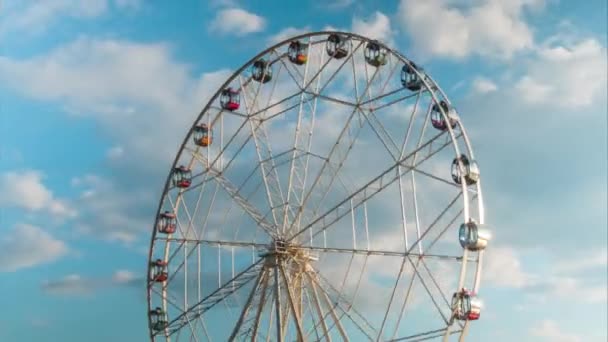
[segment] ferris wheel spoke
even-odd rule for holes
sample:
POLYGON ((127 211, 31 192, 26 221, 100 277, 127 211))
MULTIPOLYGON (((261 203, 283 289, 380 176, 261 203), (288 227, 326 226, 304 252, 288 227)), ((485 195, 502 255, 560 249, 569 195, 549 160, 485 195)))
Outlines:
MULTIPOLYGON (((356 53, 363 45, 363 41, 360 41, 359 43, 347 57, 329 77, 325 83, 318 92, 321 93, 331 82, 334 78, 350 60, 352 60, 356 53)), ((303 89, 308 89, 311 84, 319 77, 321 76, 323 72, 333 59, 329 58, 326 63, 323 64, 319 69, 311 78, 303 89)))
MULTIPOLYGON (((254 124, 253 120, 250 120, 250 127, 256 149, 261 174, 265 185, 268 203, 271 210, 275 226, 279 225, 278 211, 280 206, 285 204, 284 197, 281 188, 280 181, 274 160, 273 155, 265 126, 263 119, 254 124)), ((252 112, 256 105, 259 91, 259 86, 255 96, 251 104, 248 103, 247 96, 244 97, 244 103, 248 112, 252 112)), ((266 107, 270 105, 279 77, 278 74, 273 83, 273 86, 266 107)), ((265 112, 259 115, 263 117, 265 112)))
POLYGON ((241 112, 236 110, 228 111, 220 107, 214 106, 209 106, 209 109, 211 109, 215 110, 219 112, 223 115, 224 114, 236 116, 243 119, 246 119, 250 117, 251 116, 245 113, 241 113, 241 112))
MULTIPOLYGON (((289 101, 294 99, 304 93, 304 92, 300 90, 291 95, 287 96, 280 100, 261 109, 254 111, 248 115, 248 118, 254 118, 264 113, 289 101)), ((267 117, 266 120, 274 116, 282 114, 300 105, 300 103, 296 103, 291 105, 285 109, 278 112, 274 114, 270 117, 267 117)))
POLYGON ((380 256, 403 257, 408 257, 406 256, 444 260, 462 261, 462 256, 449 255, 445 254, 430 254, 426 253, 422 254, 414 253, 409 253, 401 251, 378 250, 368 249, 344 248, 339 248, 319 246, 301 245, 297 249, 326 253, 337 253, 357 255, 380 256))
POLYGON ((245 241, 223 240, 194 239, 175 238, 163 237, 157 237, 156 240, 163 241, 179 242, 179 243, 183 242, 197 244, 214 246, 235 247, 241 247, 248 248, 253 247, 262 249, 268 247, 268 243, 260 243, 245 241))
POLYGON ((380 328, 378 332, 376 341, 380 341, 382 337, 383 332, 387 319, 389 315, 396 291, 405 269, 405 264, 406 260, 404 257, 401 263, 399 272, 396 278, 395 283, 392 289, 390 298, 389 299, 388 305, 384 314, 382 322, 380 328))
MULTIPOLYGON (((328 314, 332 316, 335 325, 344 341, 348 341, 349 339, 347 334, 339 319, 336 314, 334 307, 331 302, 327 294, 321 287, 314 277, 307 272, 306 275, 309 279, 309 283, 313 291, 314 297, 317 304, 315 305, 320 305, 319 292, 321 292, 321 299, 325 301, 325 305, 328 310, 328 314)), ((320 316, 319 319, 323 322, 324 326, 324 330, 328 331, 326 332, 329 337, 329 330, 326 326, 325 320, 327 316, 320 316)), ((323 312, 320 309, 319 312, 323 312)))
MULTIPOLYGON (((446 333, 447 329, 442 327, 441 329, 437 329, 423 333, 420 333, 399 338, 389 340, 389 342, 417 342, 435 339, 442 336, 446 333)), ((461 331, 453 331, 448 334, 455 334, 461 331)))
POLYGON ((276 56, 276 60, 280 62, 281 64, 285 69, 293 82, 301 89, 300 85, 301 81, 298 80, 298 77, 294 76, 294 73, 298 74, 299 78, 299 79, 303 79, 303 77, 299 70, 296 68, 290 68, 288 64, 284 60, 285 54, 280 54, 275 50, 277 49, 273 49, 270 54, 274 54, 276 56))
POLYGON ((426 262, 422 258, 418 260, 420 260, 423 266, 423 267, 427 272, 433 283, 435 287, 439 292, 444 302, 448 307, 450 306, 450 302, 449 302, 447 297, 439 285, 438 281, 437 280, 433 275, 426 262))
POLYGON ((330 102, 350 107, 354 109, 359 107, 359 105, 353 102, 351 102, 340 99, 330 96, 322 94, 318 92, 306 91, 304 91, 304 93, 309 95, 312 97, 321 99, 330 102))
POLYGON ((201 316, 218 304, 224 302, 239 290, 258 276, 261 271, 261 264, 264 259, 260 259, 259 261, 251 265, 231 279, 226 282, 202 300, 190 307, 188 311, 184 312, 168 323, 170 334, 172 334, 179 330, 185 325, 184 320, 194 320, 201 316))
MULTIPOLYGON (((418 277, 420 281, 435 307, 443 319, 446 324, 448 324, 449 320, 444 314, 432 293, 424 280, 422 276, 419 272, 413 261, 409 257, 407 258, 412 266, 416 276, 418 277)), ((444 296, 445 301, 447 302, 447 298, 446 300, 444 296)))
POLYGON ((359 111, 373 131, 382 144, 395 162, 399 161, 400 154, 400 150, 397 146, 394 140, 377 118, 373 111, 367 112, 358 108, 359 111))
MULTIPOLYGON (((405 92, 405 88, 399 87, 386 92, 369 99, 361 102, 360 105, 363 108, 368 108, 367 105, 381 100, 391 96, 405 92)), ((410 93, 389 102, 391 104, 392 104, 417 96, 417 93, 410 93)), ((385 107, 390 104, 383 104, 379 106, 374 106, 373 109, 376 110, 385 107)), ((368 107, 371 111, 372 107, 368 107)))
MULTIPOLYGON (((275 236, 277 230, 275 225, 273 225, 266 221, 264 217, 256 207, 255 207, 239 193, 239 189, 235 186, 218 171, 209 166, 208 171, 210 174, 235 201, 258 225, 261 228, 268 233, 271 237, 275 236)), ((198 154, 193 154, 196 158, 198 154)))
MULTIPOLYGON (((338 160, 341 161, 345 160, 350 150, 349 147, 341 148, 343 139, 348 138, 348 129, 357 110, 353 110, 348 119, 344 127, 337 138, 335 143, 329 153, 327 157, 323 159, 323 162, 319 170, 310 187, 304 196, 297 210, 295 220, 290 225, 287 231, 290 232, 294 227, 296 221, 299 221, 302 215, 308 201, 314 191, 316 186, 321 182, 324 174, 324 170, 329 166, 332 159, 337 156, 338 160), (342 154, 340 155, 338 150, 342 150, 342 154)), ((352 138, 347 143, 348 146, 352 146, 356 140, 352 138)), ((333 173, 332 178, 328 187, 332 184, 336 173, 333 173)), ((322 195, 320 203, 325 196, 322 195)))
MULTIPOLYGON (((330 190, 332 185, 350 152, 361 131, 362 125, 357 125, 354 132, 350 132, 350 127, 355 114, 358 113, 358 105, 350 115, 345 125, 337 138, 328 155, 321 167, 307 194, 304 198, 303 203, 300 207, 296 216, 298 221, 310 196, 322 180, 325 170, 332 162, 332 157, 337 156, 337 161, 335 162, 338 166, 332 170, 330 168, 329 182, 327 186, 320 186, 325 190, 313 211, 314 217, 317 213, 330 190), (349 138, 345 147, 341 142, 344 137, 349 138)), ((359 104, 365 93, 369 94, 370 86, 378 71, 377 69, 370 79, 366 72, 367 81, 362 94, 356 100, 359 104)), ((289 231, 294 226, 292 222, 289 231)))
POLYGON ((265 278, 267 271, 264 267, 259 274, 256 280, 245 305, 235 326, 230 337, 230 341, 234 340, 242 326, 249 311, 255 295, 258 289, 262 282, 265 278))
MULTIPOLYGON (((342 206, 351 200, 353 200, 352 210, 358 207, 366 202, 376 194, 392 184, 402 176, 412 170, 405 163, 414 157, 417 153, 425 148, 444 134, 440 133, 433 138, 422 145, 403 158, 397 163, 386 170, 365 185, 354 192, 345 199, 323 214, 314 220, 289 238, 290 241, 315 225, 320 224, 315 235, 321 233, 334 223, 346 215, 350 213, 350 210, 341 211, 342 206), (405 171, 395 172, 400 165, 405 169, 405 171)), ((432 151, 420 161, 418 165, 422 163, 433 155, 445 148, 448 144, 444 144, 434 151, 432 151)))
POLYGON ((329 327, 330 332, 334 327, 340 327, 341 325, 342 318, 345 317, 354 324, 357 329, 361 332, 371 341, 373 341, 373 337, 378 331, 359 311, 355 309, 354 304, 348 300, 332 285, 330 281, 325 278, 317 271, 315 271, 318 278, 313 277, 313 281, 316 281, 316 285, 320 289, 328 304, 332 308, 331 312, 335 309, 339 309, 341 312, 340 316, 335 315, 333 325, 329 327), (331 304, 330 298, 333 298, 333 304, 331 304))

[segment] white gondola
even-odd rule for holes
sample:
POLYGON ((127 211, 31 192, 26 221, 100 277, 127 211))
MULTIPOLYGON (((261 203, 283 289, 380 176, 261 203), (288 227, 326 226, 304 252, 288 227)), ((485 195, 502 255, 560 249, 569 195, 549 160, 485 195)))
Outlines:
POLYGON ((263 59, 259 59, 253 63, 252 70, 252 79, 258 82, 265 83, 269 82, 272 78, 272 73, 273 75, 272 69, 270 64, 263 59))
POLYGON ((407 89, 411 91, 418 91, 423 88, 423 83, 421 79, 416 72, 423 73, 423 70, 415 65, 413 62, 410 62, 410 65, 407 64, 402 67, 401 74, 401 82, 403 86, 407 89))
POLYGON ((376 41, 370 41, 366 46, 364 53, 365 59, 367 63, 375 67, 379 67, 387 64, 388 59, 387 58, 387 50, 376 41))
POLYGON ((480 176, 480 172, 477 163, 473 160, 470 161, 464 154, 459 157, 454 159, 452 163, 452 168, 451 170, 452 178, 456 184, 461 184, 463 177, 467 185, 471 185, 476 184, 480 176), (460 164, 462 164, 462 169, 460 165, 460 164))
POLYGON ((482 302, 475 295, 475 294, 463 288, 460 292, 454 293, 452 300, 452 306, 453 318, 459 320, 463 321, 472 320, 476 320, 480 317, 482 302))
POLYGON ((156 309, 150 310, 150 314, 152 329, 156 331, 161 331, 167 328, 168 324, 167 318, 166 317, 166 313, 159 307, 154 308, 156 309))
POLYGON ((335 34, 331 34, 327 40, 326 47, 326 51, 328 55, 336 59, 341 59, 347 56, 349 52, 348 47, 348 39, 346 36, 335 34))
POLYGON ((485 249, 491 237, 490 231, 483 225, 479 225, 473 221, 461 224, 459 231, 459 240, 462 247, 471 251, 477 251, 485 249))

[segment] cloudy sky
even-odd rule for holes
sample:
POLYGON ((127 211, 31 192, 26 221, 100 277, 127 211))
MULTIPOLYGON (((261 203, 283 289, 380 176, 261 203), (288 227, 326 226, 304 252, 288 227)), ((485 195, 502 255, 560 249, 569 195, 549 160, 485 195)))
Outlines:
POLYGON ((147 337, 146 300, 142 281, 154 215, 169 166, 190 125, 208 98, 231 73, 268 45, 303 32, 331 27, 381 39, 425 67, 458 107, 482 169, 488 222, 494 227, 494 239, 488 251, 483 277, 485 310, 482 320, 475 323, 473 341, 606 341, 607 301, 607 8, 604 0, 577 1, 555 0, 478 0, 382 1, 298 1, 285 6, 285 1, 188 0, 175 4, 141 0, 65 0, 31 1, 4 0, 0 2, 0 273, 0 290, 3 306, 0 316, 0 341, 144 341, 147 337))

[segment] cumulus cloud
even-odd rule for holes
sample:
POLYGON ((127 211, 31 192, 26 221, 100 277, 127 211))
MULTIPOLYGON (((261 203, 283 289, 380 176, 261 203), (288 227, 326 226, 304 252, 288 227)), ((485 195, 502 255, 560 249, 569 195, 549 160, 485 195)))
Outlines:
POLYGON ((242 36, 253 33, 263 31, 266 25, 266 20, 262 17, 240 8, 229 8, 220 10, 208 28, 213 32, 229 35, 242 36))
POLYGON ((588 253, 584 255, 577 256, 578 266, 570 259, 558 260, 553 262, 554 267, 546 268, 546 272, 540 273, 533 273, 524 267, 522 254, 510 247, 492 246, 487 249, 483 272, 483 281, 494 287, 500 287, 522 289, 533 296, 538 301, 545 301, 553 299, 570 299, 573 292, 577 294, 577 299, 587 303, 605 303, 607 299, 605 284, 598 284, 581 272, 594 268, 605 268, 606 260, 600 258, 605 257, 605 250, 588 253))
POLYGON ((79 296, 88 295, 96 291, 113 287, 126 286, 135 286, 140 284, 143 280, 143 278, 136 276, 133 272, 126 270, 118 270, 110 277, 84 277, 78 274, 73 274, 67 275, 60 279, 47 281, 43 282, 41 286, 44 292, 54 295, 62 295, 79 296))
POLYGON ((121 146, 114 146, 108 150, 106 154, 107 158, 113 160, 121 158, 124 154, 124 148, 121 146))
POLYGON ((539 47, 534 59, 530 61, 525 75, 515 84, 515 88, 525 101, 532 104, 562 106, 570 108, 591 105, 606 97, 608 74, 606 61, 608 57, 606 47, 594 39, 585 39, 569 43, 565 42, 539 47))
POLYGON ((19 270, 53 262, 67 254, 69 250, 67 245, 62 241, 55 238, 48 233, 36 226, 25 224, 18 224, 10 231, 0 238, 0 268, 0 272, 11 272, 19 270))
POLYGON ((36 100, 61 103, 73 115, 90 115, 97 119, 111 137, 117 140, 116 144, 133 155, 155 161, 169 162, 177 147, 177 136, 181 137, 205 102, 229 75, 229 71, 223 70, 193 76, 188 66, 173 59, 169 46, 165 44, 146 44, 117 40, 102 40, 82 37, 70 43, 56 48, 48 53, 23 60, 0 57, 0 80, 7 86, 27 97, 36 100), (145 132, 145 134, 134 134, 134 132, 145 132))
POLYGON ((536 326, 531 329, 531 334, 535 337, 539 337, 546 341, 557 342, 579 342, 583 341, 582 338, 576 335, 565 332, 561 330, 560 326, 557 322, 550 320, 543 320, 536 326))
POLYGON ((13 33, 40 34, 61 23, 66 18, 82 20, 89 20, 98 18, 109 13, 112 2, 118 10, 131 10, 138 9, 141 5, 141 0, 89 0, 85 1, 73 0, 54 0, 52 1, 45 1, 19 2, 2 4, 2 11, 0 11, 0 17, 4 23, 0 30, 0 34, 13 33))
POLYGON ((588 255, 577 256, 572 260, 568 259, 563 261, 556 264, 555 268, 555 272, 560 273, 574 273, 586 271, 590 270, 605 269, 608 263, 608 252, 606 248, 605 248, 594 251, 590 251, 588 255))
POLYGON ((7 13, 8 19, 6 23, 6 28, 13 31, 40 32, 63 17, 82 18, 92 18, 97 17, 105 13, 108 7, 106 0, 79 1, 75 0, 58 0, 54 1, 34 2, 23 8, 13 8, 13 10, 7 13))
POLYGON ((373 15, 368 18, 364 18, 354 17, 352 20, 352 31, 372 39, 376 39, 385 43, 393 47, 393 34, 389 17, 377 10, 373 15))
POLYGON ((152 213, 156 200, 151 191, 140 188, 134 189, 121 189, 111 180, 93 175, 86 175, 80 178, 73 179, 72 183, 77 189, 81 195, 77 205, 82 216, 75 223, 76 228, 79 233, 95 236, 111 241, 119 241, 125 243, 130 243, 136 240, 138 234, 150 229, 152 213))
POLYGON ((497 1, 491 0, 477 1, 466 4, 458 4, 452 1, 442 0, 419 1, 411 0, 402 0, 399 5, 398 16, 400 23, 412 39, 414 50, 426 56, 438 56, 452 58, 463 58, 475 54, 507 59, 519 51, 532 48, 534 43, 532 32, 525 20, 524 13, 529 10, 533 10, 543 6, 544 0, 497 1))
POLYGON ((472 86, 472 90, 477 93, 482 94, 493 92, 498 90, 498 86, 492 81, 489 79, 482 77, 478 77, 473 80, 472 86))
POLYGON ((285 40, 291 37, 306 33, 310 31, 310 26, 306 26, 302 28, 290 27, 288 27, 282 30, 268 38, 268 44, 275 44, 285 40))
POLYGON ((497 286, 517 288, 522 288, 530 285, 537 280, 532 275, 527 273, 522 267, 519 254, 513 248, 507 247, 491 246, 485 253, 486 260, 484 262, 483 276, 484 280, 493 285, 497 286))
POLYGON ((22 208, 31 211, 39 211, 44 210, 57 217, 76 217, 76 212, 68 203, 63 200, 55 198, 52 192, 42 182, 43 176, 40 172, 32 170, 26 170, 22 171, 10 171, 0 175, 0 205, 10 206, 22 208))

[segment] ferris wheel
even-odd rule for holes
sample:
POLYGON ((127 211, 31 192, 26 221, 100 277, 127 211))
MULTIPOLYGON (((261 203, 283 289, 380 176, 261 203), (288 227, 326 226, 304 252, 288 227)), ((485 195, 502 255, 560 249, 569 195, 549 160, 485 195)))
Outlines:
POLYGON ((479 167, 458 113, 436 82, 418 65, 381 42, 346 32, 316 32, 293 37, 258 54, 232 75, 213 96, 189 129, 173 164, 160 201, 151 242, 147 282, 149 326, 151 341, 382 341, 463 340, 481 312, 479 293, 483 253, 491 235, 485 226, 479 167))

